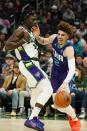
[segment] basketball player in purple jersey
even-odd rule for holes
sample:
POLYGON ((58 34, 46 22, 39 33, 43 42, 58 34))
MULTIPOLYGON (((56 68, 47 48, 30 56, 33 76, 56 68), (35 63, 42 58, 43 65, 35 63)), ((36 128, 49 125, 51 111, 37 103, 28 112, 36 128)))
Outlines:
MULTIPOLYGON (((64 90, 69 92, 69 86, 68 86, 75 73, 75 65, 74 50, 71 42, 70 39, 72 37, 73 33, 73 29, 71 25, 66 22, 63 22, 63 21, 59 23, 58 28, 58 34, 54 34, 48 37, 49 38, 44 38, 40 36, 40 32, 39 27, 32 27, 33 33, 36 39, 39 43, 43 45, 52 44, 53 56, 53 65, 52 69, 51 82, 53 89, 54 93, 64 90)), ((80 120, 77 118, 75 113, 70 104, 67 108, 58 108, 59 111, 66 113, 69 117, 69 121, 71 128, 72 131, 80 131, 81 123, 80 125, 80 120)))

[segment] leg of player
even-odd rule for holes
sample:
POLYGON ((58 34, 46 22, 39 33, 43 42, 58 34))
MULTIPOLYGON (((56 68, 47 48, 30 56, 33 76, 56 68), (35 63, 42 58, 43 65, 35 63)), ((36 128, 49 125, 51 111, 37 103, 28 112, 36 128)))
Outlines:
POLYGON ((74 110, 71 106, 70 104, 68 107, 64 108, 58 108, 59 111, 64 112, 68 115, 68 118, 70 126, 72 130, 73 131, 80 131, 80 127, 81 127, 80 121, 76 116, 76 114, 74 110))
POLYGON ((31 96, 32 102, 35 102, 35 104, 36 102, 35 107, 33 103, 33 106, 34 107, 31 114, 29 118, 29 119, 26 120, 24 124, 24 125, 28 127, 36 130, 43 131, 44 129, 44 125, 38 118, 38 116, 42 108, 51 96, 53 92, 50 82, 49 83, 48 79, 45 79, 41 81, 36 88, 35 93, 37 93, 33 96, 31 96))
MULTIPOLYGON (((67 103, 68 103, 69 99, 67 99, 68 98, 68 94, 66 93, 63 94, 62 92, 58 93, 55 98, 57 98, 57 99, 54 99, 54 101, 58 101, 59 98, 59 101, 57 105, 58 106, 57 109, 60 111, 67 114, 68 116, 69 123, 72 131, 80 131, 80 127, 81 127, 80 120, 76 117, 76 114, 73 108, 71 107, 71 105, 69 105, 70 103, 68 104, 68 106, 65 106, 65 109, 64 106, 60 106, 60 107, 58 105, 62 105, 64 103, 64 101, 67 101, 65 103, 67 105, 67 103), (60 95, 60 93, 62 93, 62 95, 60 95), (61 96, 59 97, 59 96, 61 96), (63 97, 63 96, 65 96, 63 97), (59 94, 59 95, 58 95, 59 94), (60 104, 59 104, 60 103, 60 104)), ((68 91, 68 90, 67 90, 68 91)))

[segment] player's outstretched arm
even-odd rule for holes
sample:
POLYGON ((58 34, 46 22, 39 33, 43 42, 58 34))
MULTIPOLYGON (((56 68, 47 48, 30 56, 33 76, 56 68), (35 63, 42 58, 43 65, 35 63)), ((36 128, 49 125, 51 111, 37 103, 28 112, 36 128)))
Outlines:
POLYGON ((40 34, 40 30, 38 26, 34 26, 36 27, 32 27, 32 31, 35 37, 39 44, 44 45, 46 45, 52 43, 55 37, 55 35, 52 35, 47 38, 41 37, 40 34))
POLYGON ((71 80, 73 77, 75 73, 75 64, 74 51, 73 47, 69 46, 71 47, 67 47, 64 52, 64 54, 67 58, 68 62, 68 67, 69 69, 66 77, 64 81, 60 87, 59 86, 58 92, 63 91, 61 90, 66 90, 67 89, 67 85, 71 80))
POLYGON ((5 46, 5 50, 8 51, 9 50, 13 50, 25 43, 26 41, 24 38, 24 29, 23 28, 19 28, 17 29, 16 29, 6 42, 5 46))

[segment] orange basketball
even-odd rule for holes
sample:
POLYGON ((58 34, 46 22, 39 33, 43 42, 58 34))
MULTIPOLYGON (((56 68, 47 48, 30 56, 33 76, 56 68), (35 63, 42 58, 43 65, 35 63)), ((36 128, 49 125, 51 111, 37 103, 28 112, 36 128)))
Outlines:
POLYGON ((62 108, 66 107, 71 104, 71 96, 68 92, 62 91, 61 92, 57 92, 54 98, 54 105, 57 107, 62 108))

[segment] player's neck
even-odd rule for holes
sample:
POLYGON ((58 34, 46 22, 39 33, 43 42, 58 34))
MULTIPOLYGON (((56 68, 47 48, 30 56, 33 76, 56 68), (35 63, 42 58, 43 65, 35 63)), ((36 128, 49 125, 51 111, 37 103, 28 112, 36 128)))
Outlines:
POLYGON ((60 43, 58 44, 59 48, 61 48, 65 45, 60 43))
POLYGON ((24 24, 23 27, 29 32, 31 32, 29 28, 28 29, 27 25, 24 24))

